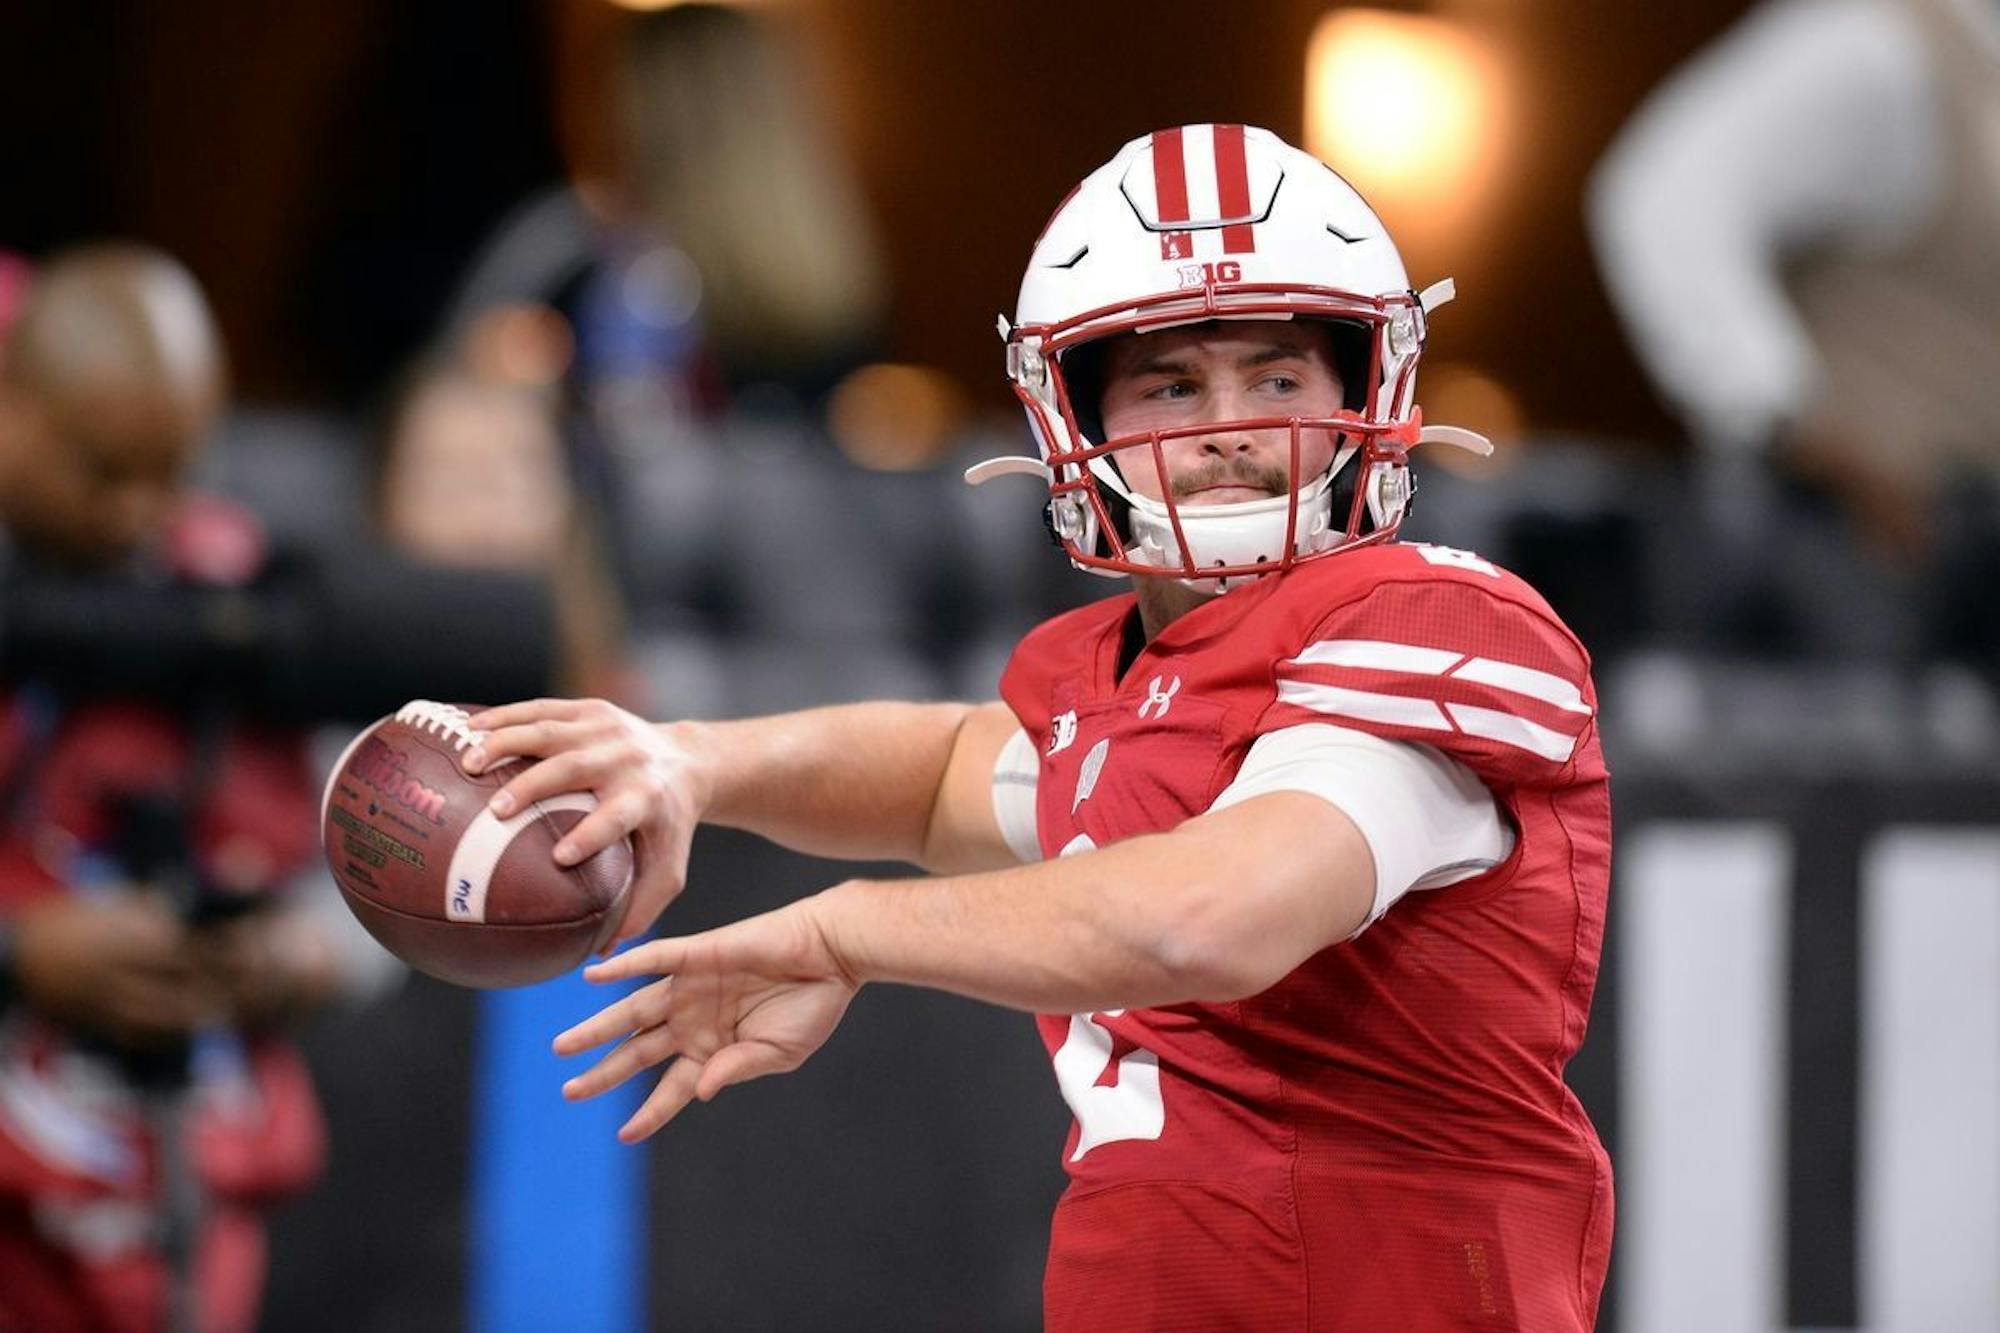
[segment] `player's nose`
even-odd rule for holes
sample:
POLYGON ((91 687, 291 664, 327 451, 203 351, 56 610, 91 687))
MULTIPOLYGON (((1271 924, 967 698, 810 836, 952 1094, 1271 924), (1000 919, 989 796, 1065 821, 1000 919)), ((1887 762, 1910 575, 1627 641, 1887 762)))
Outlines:
POLYGON ((1218 418, 1219 428, 1199 436, 1201 452, 1206 456, 1226 457, 1248 455, 1257 448, 1257 440, 1254 432, 1230 425, 1240 417, 1218 418))
POLYGON ((1208 397, 1203 415, 1206 421, 1220 428, 1200 437, 1204 456, 1230 456, 1250 453, 1256 448, 1254 433, 1232 426, 1254 415, 1251 406, 1242 393, 1223 388, 1212 391, 1208 397))

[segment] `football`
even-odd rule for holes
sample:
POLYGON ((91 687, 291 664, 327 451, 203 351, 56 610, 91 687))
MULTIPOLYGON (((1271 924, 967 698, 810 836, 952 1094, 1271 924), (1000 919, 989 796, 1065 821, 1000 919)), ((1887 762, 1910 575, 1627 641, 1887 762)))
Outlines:
POLYGON ((553 860, 554 844, 596 806, 588 793, 570 793, 536 803, 502 821, 487 808, 490 797, 523 769, 522 761, 505 761, 474 777, 461 768, 458 755, 474 741, 465 707, 418 700, 366 728, 350 743, 330 772, 322 804, 323 841, 330 867, 348 906, 367 930, 390 951, 422 973, 463 986, 489 988, 527 985, 571 970, 608 942, 624 912, 635 869, 632 845, 624 839, 571 868, 553 860))

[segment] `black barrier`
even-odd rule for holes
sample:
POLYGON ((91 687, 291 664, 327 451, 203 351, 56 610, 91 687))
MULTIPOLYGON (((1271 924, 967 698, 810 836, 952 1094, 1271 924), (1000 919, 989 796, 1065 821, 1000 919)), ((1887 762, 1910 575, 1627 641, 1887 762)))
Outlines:
MULTIPOLYGON (((1938 871, 1938 889, 1956 872, 1974 905, 2000 894, 2000 856, 1986 864, 1982 840, 2000 850, 2000 776, 1975 773, 1823 776, 1742 772, 1619 775, 1614 780, 1619 842, 1605 956, 1588 1038, 1569 1074, 1606 1143, 1618 1173, 1619 1225, 1600 1329, 1616 1333, 1682 1328, 2000 1327, 2000 1290, 1987 1263, 1973 1273, 1886 1272, 1904 1246, 1950 1251, 1933 1236, 1888 1237, 1908 1211, 1867 1210, 1868 1109, 1915 1096, 1944 1106, 1987 1097, 2000 1054, 1973 1037, 1961 1073, 1928 1090, 1883 1086, 1899 1074, 1894 1052, 1869 1052, 1870 1031, 1883 1031, 1883 990, 1898 983, 1869 922, 1893 924, 1897 912, 1934 914, 1927 902, 1894 902, 1888 853, 1934 843, 1968 845, 1975 854, 1938 871), (1643 1085, 1634 1002, 1697 1011, 1704 998, 1657 983, 1639 1000, 1648 949, 1644 893, 1674 888, 1676 858, 1686 858, 1688 875, 1714 874, 1715 853, 1746 833, 1777 852, 1774 969, 1752 989, 1773 1011, 1741 1015, 1746 1028, 1769 1024, 1777 1054, 1769 1125, 1722 1123, 1722 1136, 1763 1134, 1755 1142, 1708 1144, 1710 1160, 1748 1160, 1770 1175, 1770 1216, 1744 1225, 1757 1254, 1732 1275, 1704 1271, 1705 1239, 1684 1208, 1644 1225, 1655 1203, 1641 1194, 1647 1178, 1698 1177, 1709 1163, 1678 1153, 1670 1126, 1650 1144, 1634 1131, 1633 1089, 1643 1085), (1914 1323, 1892 1288, 1913 1282, 1972 1322, 1914 1323), (1667 1272, 1679 1273, 1680 1294, 1657 1297, 1667 1272), (1641 1162, 1648 1152, 1676 1153, 1670 1161, 1641 1162)), ((1988 972, 1937 979, 1941 994, 1955 989, 1973 1009, 1942 1003, 1934 1017, 1938 1040, 1991 1032, 2000 983, 1988 972)), ((2000 1123, 1992 1123, 1964 1162, 1969 1175, 1954 1190, 2000 1195, 2000 1180, 1988 1177, 2000 1123)), ((1760 910, 1748 903, 1732 918, 1726 899, 1708 929, 1723 944, 1760 910)), ((1726 1197, 1740 1182, 1723 1179, 1704 1186, 1714 1198, 1726 1197)), ((1956 1205, 1941 1196, 1935 1225, 1944 1227, 1956 1205)), ((1715 1035, 1717 1065, 1726 1064, 1727 1031, 1715 1035)), ((1975 1216, 2000 1216, 2000 1204, 1974 1204, 1975 1216)))

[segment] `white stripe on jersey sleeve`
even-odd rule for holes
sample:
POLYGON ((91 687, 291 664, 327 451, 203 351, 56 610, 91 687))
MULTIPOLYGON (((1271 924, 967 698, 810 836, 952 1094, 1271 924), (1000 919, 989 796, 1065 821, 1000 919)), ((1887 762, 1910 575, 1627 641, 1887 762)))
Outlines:
POLYGON ((1453 703, 1444 706, 1462 733, 1524 749, 1554 763, 1566 763, 1572 756, 1579 738, 1547 728, 1514 714, 1465 704, 1453 703))
POLYGON ((1306 646, 1296 657, 1281 666, 1333 666, 1410 672, 1414 674, 1440 675, 1464 659, 1464 655, 1455 651, 1377 640, 1346 639, 1317 641, 1306 646))
POLYGON ((1276 700, 1325 714, 1382 724, 1445 731, 1453 729, 1435 703, 1426 699, 1356 690, 1327 684, 1280 678, 1276 700))
POLYGON ((1039 762, 1034 744, 1024 729, 1017 728, 1002 748, 996 760, 992 781, 992 802, 994 815, 1006 844, 1021 862, 1030 863, 1042 860, 1036 814, 1039 762))
POLYGON ((1568 762, 1580 738, 1506 710, 1426 700, 1336 685, 1322 679, 1300 679, 1298 673, 1306 669, 1335 672, 1358 684, 1378 679, 1373 672, 1432 677, 1477 685, 1524 700, 1524 706, 1550 708, 1586 719, 1594 713, 1575 682, 1557 674, 1491 658, 1465 656, 1450 650, 1379 640, 1343 639, 1316 641, 1279 666, 1278 700, 1330 716, 1431 730, 1452 730, 1526 750, 1552 762, 1568 762))
POLYGON ((1552 673, 1486 658, 1475 658, 1451 673, 1453 678, 1483 684, 1550 704, 1567 711, 1588 716, 1592 711, 1574 682, 1552 673))
POLYGON ((1321 797, 1353 820, 1371 849, 1376 875, 1373 904, 1363 930, 1408 891, 1443 887, 1481 874, 1504 861, 1513 851, 1514 834, 1489 790, 1470 769, 1426 745, 1391 741, 1335 725, 1308 723, 1263 734, 1253 744, 1236 777, 1211 806, 1212 812, 1276 791, 1298 791, 1321 797))

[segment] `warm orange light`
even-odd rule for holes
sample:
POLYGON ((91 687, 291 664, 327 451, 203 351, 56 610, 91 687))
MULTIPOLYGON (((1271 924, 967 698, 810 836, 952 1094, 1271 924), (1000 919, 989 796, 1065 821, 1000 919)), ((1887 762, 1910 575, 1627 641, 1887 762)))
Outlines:
MULTIPOLYGON (((634 11, 647 12, 667 9, 680 4, 693 2, 693 0, 607 0, 612 6, 634 11)), ((733 3, 739 6, 753 2, 751 0, 705 0, 709 3, 733 3)))
POLYGON ((1386 210, 1454 203, 1482 187, 1496 156, 1504 111, 1499 64, 1493 53, 1462 26, 1440 17, 1349 8, 1329 14, 1316 27, 1307 49, 1305 143, 1386 210))
POLYGON ((836 444, 850 460, 865 468, 889 471, 917 469, 935 464, 946 452, 966 416, 965 398, 951 379, 934 368, 910 364, 877 363, 861 367, 844 378, 830 396, 827 413, 829 429, 836 444))
POLYGON ((1446 470, 1471 475, 1493 476, 1510 466, 1514 457, 1511 447, 1526 429, 1526 413, 1517 395, 1503 382, 1476 366, 1465 362, 1445 362, 1434 365, 1426 362, 1418 376, 1418 397, 1426 422, 1463 427, 1484 434, 1500 448, 1492 458, 1483 458, 1450 448, 1431 446, 1419 452, 1422 466, 1442 465, 1446 470))

